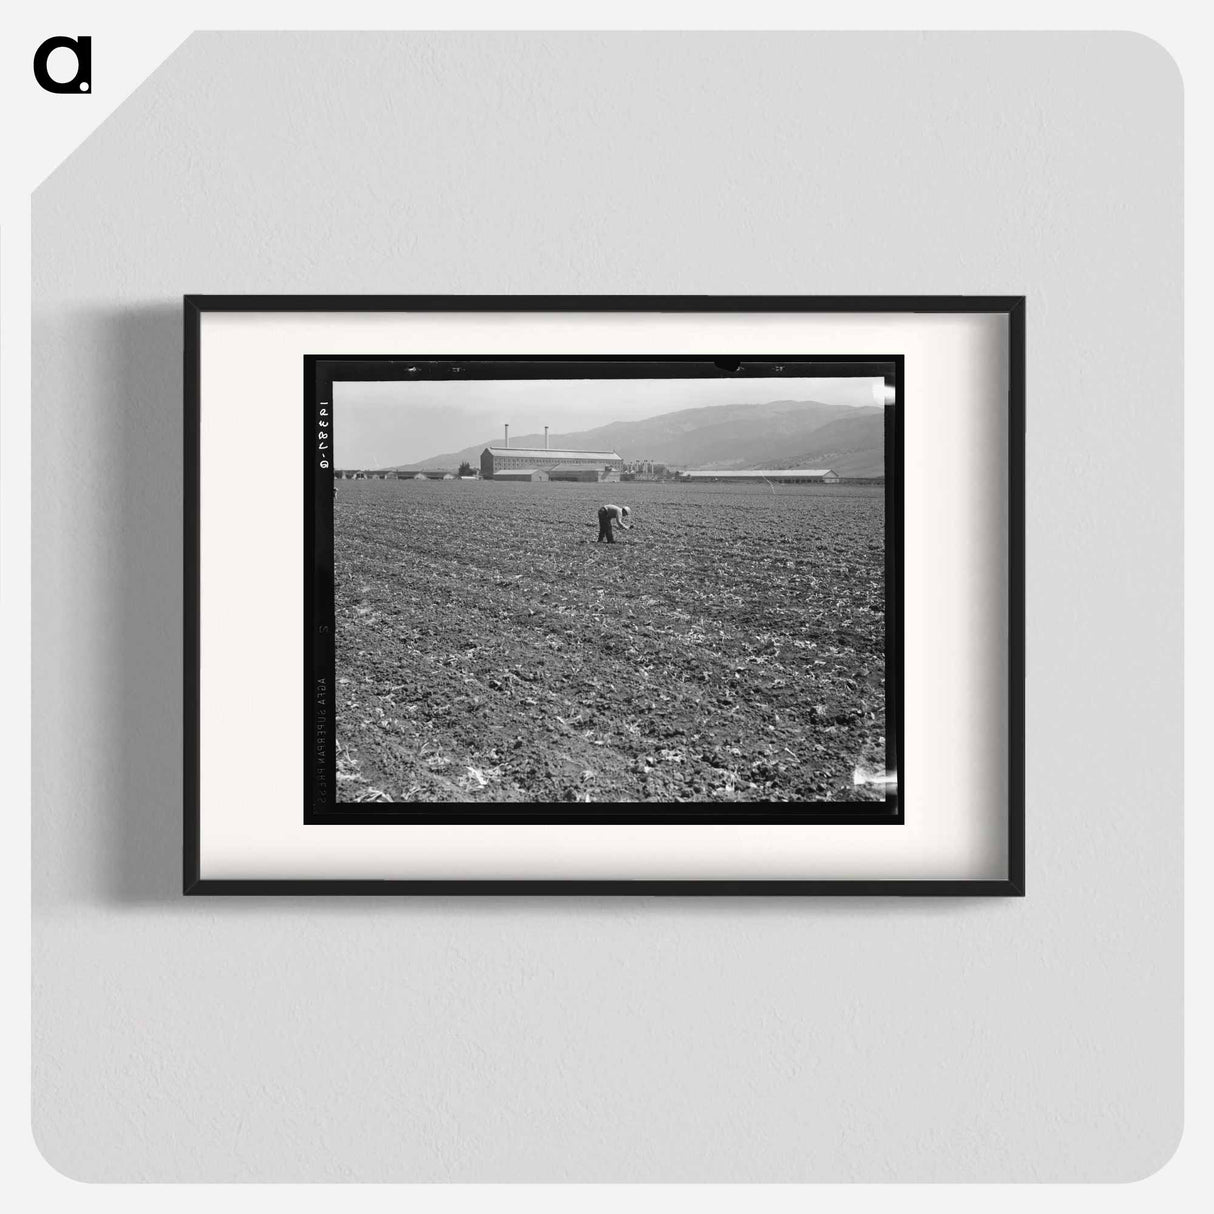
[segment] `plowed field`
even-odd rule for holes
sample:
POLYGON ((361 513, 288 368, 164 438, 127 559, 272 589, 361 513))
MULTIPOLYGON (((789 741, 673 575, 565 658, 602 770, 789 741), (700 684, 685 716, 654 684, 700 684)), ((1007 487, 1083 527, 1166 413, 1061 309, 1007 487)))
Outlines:
POLYGON ((855 770, 885 767, 884 498, 881 488, 842 486, 781 487, 628 483, 613 485, 341 480, 334 504, 339 802, 734 801, 880 800, 883 793, 855 785, 855 770), (596 543, 596 510, 605 500, 632 507, 635 526, 612 545, 596 543))

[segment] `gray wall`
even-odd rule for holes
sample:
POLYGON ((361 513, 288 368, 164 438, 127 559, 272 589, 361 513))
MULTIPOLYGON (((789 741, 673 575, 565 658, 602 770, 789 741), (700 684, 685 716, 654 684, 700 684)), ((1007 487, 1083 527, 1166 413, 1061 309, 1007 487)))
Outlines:
MULTIPOLYGON (((72 1177, 105 1180, 1131 1180, 1160 1167, 1180 1137, 1181 79, 1159 46, 1131 35, 422 36, 195 35, 35 193, 34 203, 35 572, 34 1128, 45 1157, 72 1177), (184 292, 1023 293, 1029 294, 1029 896, 1024 901, 183 900, 178 896, 180 781, 180 295, 184 292)), ((272 688, 233 688, 275 710, 272 688)))

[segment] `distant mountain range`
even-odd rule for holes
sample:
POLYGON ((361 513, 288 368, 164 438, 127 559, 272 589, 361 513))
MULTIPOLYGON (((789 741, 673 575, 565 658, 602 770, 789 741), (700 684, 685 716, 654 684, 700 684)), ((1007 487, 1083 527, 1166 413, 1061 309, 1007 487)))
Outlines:
MULTIPOLYGON (((550 448, 616 452, 625 460, 651 460, 684 468, 715 469, 830 467, 843 476, 879 476, 884 474, 884 411, 878 406, 853 407, 812 401, 781 400, 763 404, 725 405, 686 409, 632 422, 615 422, 589 430, 549 435, 550 448)), ((444 453, 398 468, 457 467, 463 460, 477 467, 484 447, 503 443, 501 434, 459 451, 444 453)), ((543 434, 511 435, 511 447, 544 447, 543 434)))

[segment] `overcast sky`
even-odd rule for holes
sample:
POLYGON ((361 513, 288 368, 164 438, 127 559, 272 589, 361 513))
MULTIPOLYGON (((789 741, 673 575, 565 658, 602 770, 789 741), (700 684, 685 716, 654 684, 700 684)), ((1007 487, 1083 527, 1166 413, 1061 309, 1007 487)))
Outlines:
POLYGON ((808 400, 852 406, 873 405, 875 378, 724 379, 436 381, 414 382, 388 381, 335 383, 334 388, 334 465, 338 468, 374 468, 419 462, 431 457, 502 438, 504 422, 511 426, 511 439, 541 432, 546 423, 554 436, 695 407, 789 400, 808 400))

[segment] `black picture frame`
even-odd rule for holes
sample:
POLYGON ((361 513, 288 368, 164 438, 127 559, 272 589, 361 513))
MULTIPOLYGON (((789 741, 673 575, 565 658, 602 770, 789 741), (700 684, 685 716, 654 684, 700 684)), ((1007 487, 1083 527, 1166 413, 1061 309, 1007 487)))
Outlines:
MULTIPOLYGON (((1024 896, 1024 547, 1025 300, 1023 296, 233 296, 187 295, 184 299, 184 720, 183 893, 190 895, 545 895, 1024 896), (514 312, 747 313, 983 313, 1004 315, 1008 328, 1009 371, 1008 404, 1008 804, 1006 877, 994 880, 698 880, 562 879, 528 880, 203 879, 200 872, 199 670, 200 588, 200 445, 201 321, 206 312, 499 312, 514 312)), ((901 560, 900 493, 893 513, 896 540, 890 549, 894 563, 901 560)), ((322 356, 309 356, 305 384, 310 385, 322 356)), ((902 722, 901 677, 897 677, 899 747, 902 722)), ((901 621, 901 581, 898 577, 896 611, 901 621)), ((895 442, 901 466, 901 420, 895 442)), ((863 355, 855 359, 872 364, 877 356, 863 355)), ((901 358, 897 358, 900 405, 901 358)), ((311 431, 311 417, 305 412, 305 426, 311 431)), ((788 356, 804 363, 807 356, 788 356)))

